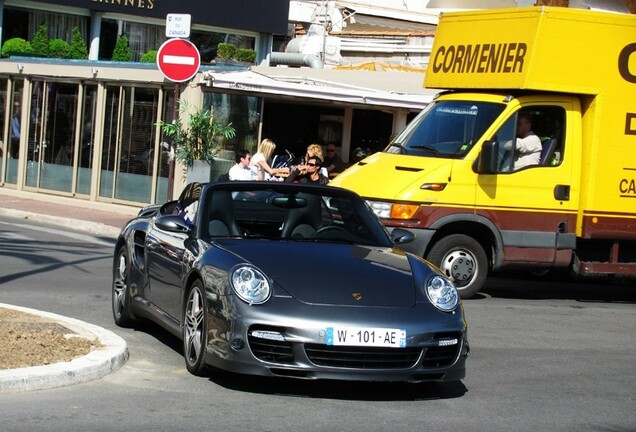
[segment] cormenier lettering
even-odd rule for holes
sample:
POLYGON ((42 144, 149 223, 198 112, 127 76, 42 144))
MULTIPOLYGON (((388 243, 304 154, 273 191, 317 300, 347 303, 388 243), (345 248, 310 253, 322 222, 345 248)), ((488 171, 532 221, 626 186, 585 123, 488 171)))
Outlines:
POLYGON ((527 52, 527 44, 522 42, 510 42, 512 43, 494 44, 443 45, 437 48, 433 56, 432 69, 434 73, 522 73, 527 52))
POLYGON ((630 112, 626 113, 625 130, 625 135, 636 135, 636 113, 628 113, 630 112))
POLYGON ((622 179, 619 184, 619 188, 620 192, 623 196, 627 195, 636 197, 636 181, 633 179, 622 179))
POLYGON ((630 58, 635 55, 633 64, 636 64, 636 43, 631 43, 624 47, 619 54, 618 61, 618 67, 619 73, 624 80, 631 83, 636 83, 636 70, 630 72, 629 66, 630 58))

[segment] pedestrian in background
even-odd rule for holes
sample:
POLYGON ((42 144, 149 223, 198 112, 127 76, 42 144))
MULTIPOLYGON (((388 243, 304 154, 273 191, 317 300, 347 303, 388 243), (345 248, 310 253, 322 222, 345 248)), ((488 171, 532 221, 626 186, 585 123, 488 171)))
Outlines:
POLYGON ((283 168, 273 168, 270 166, 270 162, 275 149, 276 145, 271 139, 263 139, 259 145, 256 153, 251 158, 250 166, 257 168, 263 173, 263 179, 269 180, 276 176, 289 174, 289 168, 285 167, 283 168))
POLYGON ((328 177, 327 177, 320 172, 321 166, 321 160, 316 156, 312 156, 307 159, 307 163, 303 165, 293 167, 290 173, 284 181, 288 182, 310 184, 315 184, 326 185, 329 181, 328 177))
POLYGON ((250 152, 245 149, 241 149, 236 152, 235 160, 236 164, 230 168, 228 173, 229 177, 229 180, 243 180, 245 181, 262 180, 263 176, 262 172, 255 166, 250 166, 251 156, 250 152))
POLYGON ((326 156, 323 161, 323 166, 327 171, 330 178, 343 171, 346 167, 346 165, 342 159, 337 153, 335 143, 329 143, 326 147, 326 156))

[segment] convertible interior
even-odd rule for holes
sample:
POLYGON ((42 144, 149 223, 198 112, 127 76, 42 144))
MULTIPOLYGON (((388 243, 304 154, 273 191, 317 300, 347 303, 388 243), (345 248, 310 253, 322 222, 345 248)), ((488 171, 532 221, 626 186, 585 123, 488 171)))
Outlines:
POLYGON ((220 191, 214 191, 205 208, 201 222, 203 234, 212 237, 256 237, 285 240, 321 240, 368 244, 375 242, 373 236, 347 200, 307 193, 289 194, 278 194, 267 191, 247 192, 220 191))

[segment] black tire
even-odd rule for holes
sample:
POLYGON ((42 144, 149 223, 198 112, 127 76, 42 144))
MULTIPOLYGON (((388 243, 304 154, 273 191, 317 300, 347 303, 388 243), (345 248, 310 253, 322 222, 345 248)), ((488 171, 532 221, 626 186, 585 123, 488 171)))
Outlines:
POLYGON ((454 234, 443 238, 433 245, 427 257, 428 260, 439 267, 442 271, 455 285, 462 299, 467 299, 473 297, 483 286, 487 277, 488 271, 488 265, 486 253, 480 244, 474 238, 461 234, 454 234))
POLYGON ((112 300, 112 309, 114 321, 118 326, 125 327, 130 327, 134 323, 135 319, 131 309, 130 282, 130 260, 128 254, 126 245, 122 245, 117 251, 113 265, 112 300))
POLYGON ((208 368, 205 362, 205 348, 207 345, 207 310, 205 306, 205 293, 201 281, 197 280, 193 284, 188 292, 186 304, 184 309, 183 326, 183 342, 184 354, 187 370, 191 373, 198 376, 206 375, 208 368))

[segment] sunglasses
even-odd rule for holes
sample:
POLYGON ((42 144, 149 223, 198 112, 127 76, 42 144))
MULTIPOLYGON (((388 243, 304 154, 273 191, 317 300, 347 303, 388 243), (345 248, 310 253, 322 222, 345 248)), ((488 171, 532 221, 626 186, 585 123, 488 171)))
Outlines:
POLYGON ((309 163, 306 165, 313 167, 317 166, 317 164, 313 163, 309 163))

